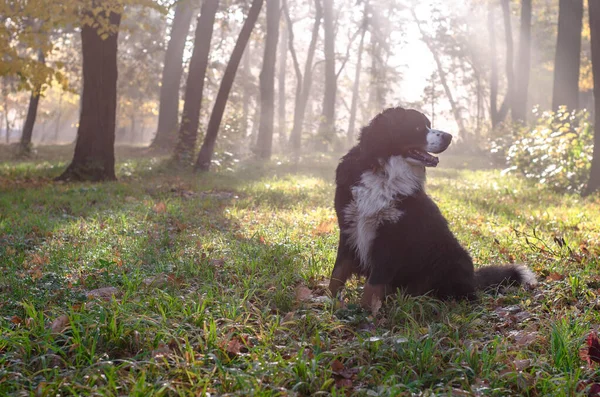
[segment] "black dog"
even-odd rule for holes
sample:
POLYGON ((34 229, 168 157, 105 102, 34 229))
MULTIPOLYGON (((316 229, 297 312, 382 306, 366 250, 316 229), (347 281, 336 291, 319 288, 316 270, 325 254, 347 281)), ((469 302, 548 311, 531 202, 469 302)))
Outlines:
POLYGON ((527 267, 520 265, 488 266, 475 270, 470 256, 453 235, 438 207, 424 191, 425 168, 437 166, 438 159, 429 153, 439 154, 448 148, 453 135, 431 128, 430 121, 420 112, 397 107, 388 109, 376 116, 361 132, 358 143, 341 160, 336 172, 335 208, 340 229, 340 237, 337 257, 331 277, 329 288, 334 297, 352 273, 368 277, 360 304, 368 307, 377 299, 382 300, 386 295, 400 288, 410 295, 432 294, 440 299, 463 298, 473 299, 476 290, 503 283, 536 284, 535 276, 527 267))

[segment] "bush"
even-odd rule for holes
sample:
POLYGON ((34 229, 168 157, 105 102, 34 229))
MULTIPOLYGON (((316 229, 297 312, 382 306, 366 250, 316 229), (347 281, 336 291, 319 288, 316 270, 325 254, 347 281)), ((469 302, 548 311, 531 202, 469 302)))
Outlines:
POLYGON ((526 177, 548 186, 557 191, 582 192, 587 182, 592 158, 593 144, 593 129, 589 121, 589 113, 585 110, 568 112, 564 107, 555 112, 548 111, 544 112, 534 111, 537 119, 533 127, 516 127, 508 134, 493 140, 491 152, 495 155, 503 155, 509 168, 505 171, 519 171, 526 177))

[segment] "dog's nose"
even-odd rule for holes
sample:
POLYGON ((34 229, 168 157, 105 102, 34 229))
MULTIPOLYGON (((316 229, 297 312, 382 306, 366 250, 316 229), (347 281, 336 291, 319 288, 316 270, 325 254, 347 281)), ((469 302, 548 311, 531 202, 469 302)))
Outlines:
POLYGON ((450 134, 446 132, 438 130, 432 129, 430 129, 429 132, 436 135, 437 136, 446 144, 449 145, 452 140, 453 136, 450 134))

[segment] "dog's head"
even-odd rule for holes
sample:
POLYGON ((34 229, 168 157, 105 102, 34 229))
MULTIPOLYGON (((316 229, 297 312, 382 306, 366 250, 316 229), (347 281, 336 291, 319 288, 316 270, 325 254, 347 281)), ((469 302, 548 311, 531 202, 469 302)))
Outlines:
POLYGON ((392 156, 402 156, 412 165, 428 167, 435 167, 438 163, 438 158, 429 153, 437 154, 445 151, 451 142, 453 136, 448 133, 433 129, 429 120, 424 114, 415 110, 398 107, 387 109, 375 117, 367 126, 362 129, 359 140, 361 151, 364 155, 373 159, 386 159, 392 156))

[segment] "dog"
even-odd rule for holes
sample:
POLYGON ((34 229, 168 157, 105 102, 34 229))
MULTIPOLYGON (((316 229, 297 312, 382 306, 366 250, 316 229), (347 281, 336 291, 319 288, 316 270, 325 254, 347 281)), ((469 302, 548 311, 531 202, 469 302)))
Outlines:
POLYGON ((353 273, 367 278, 360 304, 367 308, 399 289, 412 296, 431 294, 440 299, 474 299, 476 291, 502 284, 536 285, 535 275, 527 267, 520 265, 485 266, 475 270, 470 254, 463 248, 449 228, 448 223, 437 206, 424 190, 426 168, 438 166, 438 158, 432 155, 446 151, 452 140, 452 134, 431 128, 429 119, 419 111, 397 107, 384 110, 361 130, 358 143, 341 159, 336 171, 336 187, 334 203, 340 231, 337 256, 330 280, 329 289, 334 298, 353 273))

